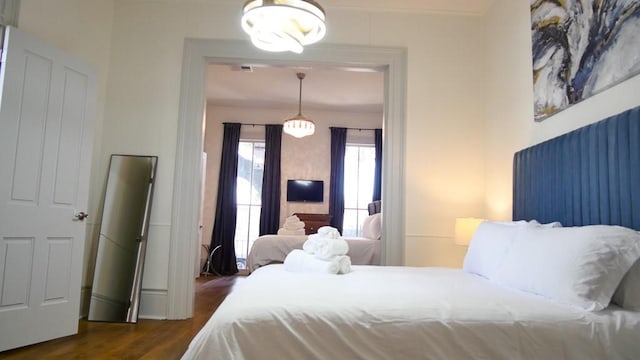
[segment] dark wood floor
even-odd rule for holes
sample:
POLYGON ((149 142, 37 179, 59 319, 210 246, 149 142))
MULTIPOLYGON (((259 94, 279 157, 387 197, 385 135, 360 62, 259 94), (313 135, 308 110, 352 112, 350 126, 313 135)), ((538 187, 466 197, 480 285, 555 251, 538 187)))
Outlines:
POLYGON ((78 335, 71 336, 0 353, 0 359, 179 359, 186 349, 191 339, 204 324, 237 282, 243 280, 241 275, 231 277, 201 277, 196 282, 196 292, 194 314, 192 319, 176 321, 165 321, 140 319, 137 324, 126 324, 80 321, 78 335))

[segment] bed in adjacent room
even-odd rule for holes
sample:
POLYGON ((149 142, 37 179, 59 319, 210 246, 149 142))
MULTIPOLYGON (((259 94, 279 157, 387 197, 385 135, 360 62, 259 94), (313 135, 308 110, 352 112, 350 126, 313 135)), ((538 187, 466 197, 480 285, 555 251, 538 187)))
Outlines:
MULTIPOLYGON (((304 242, 308 239, 308 235, 282 235, 263 235, 256 239, 253 244, 247 257, 247 268, 251 272, 262 266, 275 263, 282 263, 290 252, 295 249, 302 249, 304 242)), ((351 264, 356 265, 380 265, 381 245, 381 217, 379 206, 370 211, 370 215, 365 218, 363 222, 362 231, 363 236, 359 237, 342 237, 346 241, 349 247, 347 254, 350 258, 351 264)))
POLYGON ((514 156, 514 205, 513 222, 483 222, 474 235, 461 269, 366 266, 353 266, 353 271, 343 275, 287 272, 282 264, 260 267, 235 288, 191 343, 183 359, 255 359, 259 358, 290 359, 459 359, 472 358, 495 359, 633 359, 640 353, 640 207, 640 109, 634 109, 519 152, 514 156), (559 220, 565 227, 548 227, 533 223, 532 218, 545 223, 559 220))
MULTIPOLYGON (((247 259, 247 267, 251 273, 258 268, 269 264, 282 263, 290 252, 295 249, 301 249, 308 236, 304 235, 263 235, 254 241, 247 259)), ((380 265, 381 240, 377 239, 372 239, 363 237, 355 238, 344 237, 349 247, 347 254, 350 258, 353 265, 380 265)))

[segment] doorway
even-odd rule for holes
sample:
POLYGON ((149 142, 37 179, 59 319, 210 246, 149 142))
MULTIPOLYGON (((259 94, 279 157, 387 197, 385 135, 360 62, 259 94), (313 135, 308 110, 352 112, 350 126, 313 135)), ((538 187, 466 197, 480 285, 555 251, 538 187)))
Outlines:
POLYGON ((404 261, 404 155, 407 49, 322 44, 306 49, 303 54, 293 55, 286 53, 266 53, 253 48, 249 41, 198 39, 186 39, 183 62, 174 183, 169 271, 167 318, 172 319, 184 319, 192 316, 193 310, 194 288, 193 273, 198 235, 201 180, 202 122, 205 100, 206 66, 210 63, 245 63, 256 62, 282 66, 309 66, 320 65, 327 66, 371 68, 385 73, 385 90, 383 130, 384 138, 382 186, 383 211, 386 215, 383 220, 382 264, 387 265, 402 265, 404 261))
MULTIPOLYGON (((374 129, 382 128, 384 101, 384 72, 366 69, 311 66, 303 67, 209 63, 207 69, 204 150, 207 155, 205 195, 203 199, 202 244, 204 248, 210 244, 215 214, 221 156, 222 132, 223 124, 228 122, 241 123, 236 196, 238 213, 236 221, 235 248, 238 269, 245 269, 247 257, 254 241, 259 235, 259 229, 262 168, 264 152, 265 124, 280 124, 298 112, 299 92, 299 81, 296 75, 302 71, 305 75, 301 105, 301 111, 315 122, 315 133, 301 140, 283 133, 281 145, 281 195, 279 224, 283 223, 286 217, 296 213, 308 213, 327 214, 329 210, 329 191, 331 164, 330 160, 331 144, 330 127, 347 127, 347 143, 368 146, 373 151, 375 142, 374 129), (285 183, 289 179, 302 179, 323 181, 325 196, 314 202, 287 202, 285 183)), ((370 181, 355 185, 364 185, 360 202, 366 212, 367 203, 372 201, 374 177, 372 164, 370 181)), ((347 236, 356 236, 357 228, 356 219, 348 216, 350 228, 356 226, 347 236)), ((204 250, 199 263, 205 263, 206 258, 204 250)), ((350 206, 353 199, 347 195, 346 201, 350 206)))

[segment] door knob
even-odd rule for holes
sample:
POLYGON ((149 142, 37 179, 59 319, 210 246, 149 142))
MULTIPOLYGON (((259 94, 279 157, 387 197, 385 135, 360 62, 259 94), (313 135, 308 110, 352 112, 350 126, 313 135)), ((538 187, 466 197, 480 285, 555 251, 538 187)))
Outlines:
POLYGON ((82 221, 89 216, 87 213, 83 212, 76 212, 74 215, 74 216, 77 220, 82 221))

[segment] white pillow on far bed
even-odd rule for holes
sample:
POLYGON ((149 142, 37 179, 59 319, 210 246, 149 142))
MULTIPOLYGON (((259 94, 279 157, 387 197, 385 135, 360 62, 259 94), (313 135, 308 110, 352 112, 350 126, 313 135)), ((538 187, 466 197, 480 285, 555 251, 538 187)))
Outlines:
POLYGON ((621 307, 629 310, 640 311, 640 260, 638 260, 631 268, 623 278, 613 296, 612 302, 613 302, 621 307))
POLYGON ((381 213, 376 213, 368 216, 364 219, 362 229, 363 237, 374 240, 381 240, 381 213))
POLYGON ((630 229, 618 226, 595 225, 591 226, 558 228, 523 227, 511 245, 494 281, 501 284, 527 292, 535 293, 560 302, 577 306, 589 311, 598 311, 608 306, 617 287, 624 275, 640 257, 640 234, 630 229))

